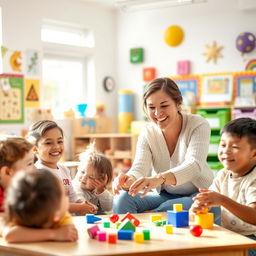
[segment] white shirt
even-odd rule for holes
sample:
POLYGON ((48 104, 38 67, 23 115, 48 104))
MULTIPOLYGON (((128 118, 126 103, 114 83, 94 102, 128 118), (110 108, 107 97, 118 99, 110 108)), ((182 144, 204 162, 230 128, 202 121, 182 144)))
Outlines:
MULTIPOLYGON (((237 178, 231 176, 232 172, 225 169, 220 170, 215 178, 213 184, 208 189, 222 194, 241 204, 245 205, 249 205, 251 203, 256 202, 256 166, 251 172, 244 176, 237 178)), ((256 235, 256 226, 248 223, 240 219, 223 207, 221 207, 221 214, 222 226, 228 229, 243 235, 252 235, 252 234, 256 235)))
MULTIPOLYGON (((166 185, 161 187, 170 193, 175 193, 183 195, 195 193, 198 188, 208 188, 212 182, 214 176, 206 161, 208 151, 210 135, 210 127, 207 120, 198 115, 182 113, 183 122, 182 123, 182 127, 175 149, 172 155, 169 154, 168 147, 161 129, 155 123, 149 123, 142 132, 139 137, 137 142, 135 159, 131 168, 128 172, 128 175, 132 175, 137 178, 151 176, 153 171, 156 173, 164 172, 170 170, 174 173, 177 182, 176 186, 166 185)), ((161 191, 159 187, 157 191, 161 191)))

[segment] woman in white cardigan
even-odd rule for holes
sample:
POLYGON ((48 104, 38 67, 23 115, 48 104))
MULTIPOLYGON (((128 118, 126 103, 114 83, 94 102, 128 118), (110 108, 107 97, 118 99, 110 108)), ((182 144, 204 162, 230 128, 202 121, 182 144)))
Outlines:
POLYGON ((208 122, 203 118, 197 115, 187 114, 181 112, 182 96, 175 82, 168 78, 159 78, 152 81, 145 90, 143 100, 143 105, 144 109, 151 121, 145 128, 140 135, 138 139, 135 158, 131 169, 126 173, 120 173, 113 183, 113 191, 115 195, 113 212, 120 213, 124 213, 129 212, 133 213, 142 212, 150 210, 157 211, 162 211, 171 210, 174 203, 183 203, 183 209, 189 209, 192 203, 192 198, 199 188, 208 188, 213 179, 213 173, 209 168, 206 161, 208 150, 210 134, 210 128, 208 122), (151 192, 156 188, 157 192, 151 192))

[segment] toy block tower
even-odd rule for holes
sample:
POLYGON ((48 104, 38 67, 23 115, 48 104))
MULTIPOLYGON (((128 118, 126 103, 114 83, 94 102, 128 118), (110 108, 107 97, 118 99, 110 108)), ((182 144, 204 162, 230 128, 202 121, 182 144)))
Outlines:
POLYGON ((209 208, 205 208, 206 210, 198 212, 195 216, 195 223, 205 229, 211 229, 213 228, 214 218, 214 214, 212 213, 208 213, 208 209, 209 208))
POLYGON ((173 211, 167 211, 167 223, 175 227, 185 227, 189 226, 189 216, 188 211, 183 211, 183 209, 182 204, 174 204, 173 207, 173 211))
POLYGON ((134 224, 128 219, 125 219, 120 225, 118 229, 121 230, 133 230, 131 231, 135 232, 136 228, 134 224))

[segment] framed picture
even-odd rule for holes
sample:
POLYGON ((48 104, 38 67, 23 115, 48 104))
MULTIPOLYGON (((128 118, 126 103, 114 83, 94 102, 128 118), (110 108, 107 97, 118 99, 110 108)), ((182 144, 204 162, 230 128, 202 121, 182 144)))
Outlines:
POLYGON ((199 84, 199 77, 197 76, 179 76, 175 77, 171 77, 176 83, 178 86, 181 92, 183 99, 183 104, 187 106, 199 104, 199 90, 198 92, 199 84))
POLYGON ((0 77, 0 123, 23 123, 24 121, 24 85, 23 76, 21 75, 5 74, 1 74, 0 77))
POLYGON ((249 72, 244 72, 235 74, 234 78, 235 92, 235 97, 247 98, 251 98, 255 97, 256 91, 256 71, 247 71, 249 72))
POLYGON ((233 74, 231 73, 222 73, 218 74, 206 74, 201 76, 200 89, 200 104, 203 105, 228 105, 232 103, 234 92, 233 94, 234 89, 233 84, 233 74))

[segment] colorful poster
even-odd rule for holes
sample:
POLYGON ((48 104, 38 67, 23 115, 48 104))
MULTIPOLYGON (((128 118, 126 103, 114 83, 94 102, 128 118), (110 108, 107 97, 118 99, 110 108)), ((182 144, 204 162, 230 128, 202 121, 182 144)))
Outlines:
POLYGON ((0 77, 0 123, 23 123, 24 121, 24 95, 23 76, 21 75, 1 74, 0 77))
POLYGON ((26 52, 26 75, 30 76, 31 75, 35 77, 39 76, 40 72, 40 67, 39 62, 40 64, 39 56, 39 52, 33 49, 27 49, 26 52))
POLYGON ((40 103, 40 84, 38 79, 25 79, 25 107, 39 107, 40 103))

